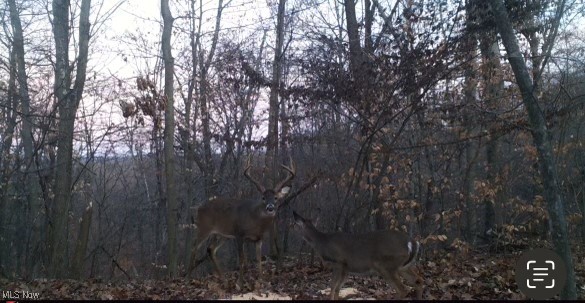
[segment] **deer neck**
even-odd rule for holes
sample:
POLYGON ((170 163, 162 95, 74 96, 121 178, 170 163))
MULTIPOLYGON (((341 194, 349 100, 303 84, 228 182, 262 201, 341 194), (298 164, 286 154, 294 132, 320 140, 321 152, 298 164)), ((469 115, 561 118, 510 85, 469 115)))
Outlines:
POLYGON ((303 236, 307 242, 311 243, 316 249, 318 245, 314 244, 321 243, 322 243, 328 240, 328 235, 322 232, 321 232, 314 227, 312 226, 307 226, 303 234, 303 236))
POLYGON ((276 214, 269 215, 265 210, 265 206, 266 207, 263 203, 259 203, 251 212, 252 217, 253 217, 258 220, 260 220, 273 221, 276 215, 276 214))

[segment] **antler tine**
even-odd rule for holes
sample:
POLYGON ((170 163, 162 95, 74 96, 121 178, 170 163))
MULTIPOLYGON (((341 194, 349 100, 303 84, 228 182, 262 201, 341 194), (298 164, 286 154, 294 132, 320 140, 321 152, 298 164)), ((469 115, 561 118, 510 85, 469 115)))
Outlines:
POLYGON ((246 170, 252 166, 252 155, 250 155, 252 154, 248 155, 248 157, 246 161, 246 170))
POLYGON ((261 193, 264 193, 266 190, 263 185, 256 180, 249 174, 249 169, 251 168, 251 164, 249 159, 247 165, 247 166, 244 171, 244 176, 250 180, 256 187, 261 193))
POLYGON ((295 172, 296 170, 294 166, 294 163, 291 156, 289 156, 289 160, 290 166, 288 167, 283 164, 281 164, 281 167, 288 171, 292 174, 295 175, 295 172))
POLYGON ((288 171, 289 172, 289 176, 284 180, 277 185, 274 190, 277 192, 281 190, 284 185, 294 178, 296 174, 294 164, 292 160, 292 158, 290 158, 290 167, 284 166, 286 165, 281 164, 281 167, 288 171))

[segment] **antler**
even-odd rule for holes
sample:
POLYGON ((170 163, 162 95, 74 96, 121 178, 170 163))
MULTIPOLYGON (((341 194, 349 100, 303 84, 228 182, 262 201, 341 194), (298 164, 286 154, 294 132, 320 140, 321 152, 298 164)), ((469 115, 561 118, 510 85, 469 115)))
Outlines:
POLYGON ((251 167, 250 159, 249 158, 248 163, 246 168, 244 171, 244 176, 248 178, 256 187, 261 193, 264 193, 266 190, 263 185, 256 180, 252 177, 250 176, 249 171, 249 170, 251 167))
POLYGON ((280 164, 282 165, 280 166, 289 172, 289 176, 284 180, 277 185, 274 189, 275 192, 279 192, 282 188, 285 185, 291 180, 295 177, 295 169, 294 164, 291 157, 290 162, 290 167, 288 167, 284 165, 280 164))

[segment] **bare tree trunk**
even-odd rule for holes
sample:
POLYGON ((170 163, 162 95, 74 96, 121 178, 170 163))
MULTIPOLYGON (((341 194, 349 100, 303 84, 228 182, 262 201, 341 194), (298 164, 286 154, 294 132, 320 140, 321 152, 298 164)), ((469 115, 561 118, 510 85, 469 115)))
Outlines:
MULTIPOLYGON (((196 18, 192 17, 190 23, 190 44, 192 72, 188 85, 187 100, 185 100, 185 112, 184 116, 185 124, 185 129, 182 135, 183 147, 185 154, 185 171, 187 186, 186 191, 189 223, 191 227, 187 229, 185 237, 185 268, 190 268, 190 259, 194 238, 193 234, 194 224, 191 224, 194 219, 194 214, 192 211, 195 206, 194 199, 195 192, 194 187, 195 179, 194 166, 196 157, 193 143, 195 136, 191 135, 195 133, 191 121, 197 121, 197 110, 194 104, 193 92, 195 91, 197 70, 197 48, 199 43, 201 27, 200 23, 196 34, 196 18), (192 117, 192 109, 194 109, 194 117, 192 117)), ((190 14, 195 17, 195 0, 190 0, 190 14)), ((201 21, 201 16, 199 16, 199 24, 201 21)))
POLYGON ((277 177, 278 153, 278 131, 279 109, 279 102, 280 84, 282 75, 284 28, 284 19, 286 0, 279 0, 278 5, 276 36, 276 43, 274 57, 272 67, 272 80, 270 89, 269 104, 269 121, 267 143, 267 150, 265 162, 265 170, 270 173, 264 175, 267 177, 265 181, 268 187, 272 187, 277 177))
POLYGON ((80 279, 82 274, 85 257, 89 236, 92 218, 92 214, 93 208, 91 201, 83 213, 83 215, 80 224, 79 234, 77 240, 72 263, 71 276, 74 279, 80 279))
MULTIPOLYGON (((269 187, 273 187, 276 181, 278 173, 277 167, 278 165, 278 135, 279 109, 279 102, 280 84, 282 76, 283 54, 284 26, 284 19, 286 0, 279 0, 278 5, 276 33, 276 44, 272 69, 272 79, 269 100, 269 120, 266 157, 265 162, 265 171, 270 172, 265 174, 265 183, 269 187)), ((278 245, 276 219, 274 225, 270 230, 270 247, 271 255, 276 256, 280 261, 280 255, 278 245)))
MULTIPOLYGON (((466 46, 464 50, 467 53, 462 61, 467 62, 464 72, 465 79, 464 86, 464 101, 466 105, 463 114, 463 121, 467 132, 473 133, 474 124, 472 114, 467 108, 476 102, 477 97, 478 81, 476 72, 477 68, 477 64, 476 60, 478 44, 477 39, 477 35, 471 31, 466 40, 466 46)), ((472 175, 474 162, 472 154, 473 142, 470 141, 463 144, 464 151, 463 153, 465 161, 465 171, 462 182, 463 192, 463 201, 461 201, 465 210, 465 227, 463 228, 464 238, 471 242, 472 236, 475 232, 474 228, 475 216, 475 208, 471 200, 471 196, 473 188, 472 183, 473 176, 472 175)), ((470 5, 467 11, 467 20, 466 27, 472 27, 471 21, 476 18, 475 6, 470 5)))
MULTIPOLYGON (((487 33, 481 36, 480 48, 483 60, 483 67, 482 71, 485 84, 485 96, 486 104, 490 111, 496 112, 498 107, 497 101, 501 99, 504 84, 501 72, 501 68, 499 46, 496 38, 495 33, 487 33)), ((487 142, 486 151, 486 155, 488 170, 488 174, 487 178, 492 186, 497 186, 497 177, 500 172, 500 166, 498 157, 499 153, 499 146, 498 137, 493 137, 487 142)), ((499 220, 497 214, 501 205, 502 191, 498 189, 493 199, 486 199, 485 204, 485 212, 484 233, 495 227, 499 220)))
POLYGON ((165 76, 164 99, 166 100, 165 117, 164 146, 165 167, 167 203, 167 231, 168 239, 167 243, 168 249, 168 273, 171 278, 176 277, 177 265, 177 202, 174 175, 175 158, 174 155, 174 131, 175 127, 174 110, 173 84, 174 70, 174 59, 171 52, 171 38, 173 23, 174 20, 171 14, 168 0, 161 0, 161 13, 163 20, 162 49, 165 72, 165 76))
MULTIPOLYGON (((40 196, 40 185, 35 177, 36 167, 36 163, 34 159, 33 125, 30 110, 30 98, 29 94, 24 55, 24 41, 22 27, 20 17, 17 10, 15 0, 9 0, 11 22, 13 31, 13 43, 17 69, 20 105, 21 111, 23 116, 22 121, 22 141, 24 152, 24 161, 26 169, 24 173, 25 194, 27 202, 30 208, 30 212, 27 218, 32 221, 25 223, 33 228, 30 229, 31 234, 32 244, 34 246, 40 245, 41 234, 41 210, 42 206, 40 196)), ((31 251, 36 251, 36 249, 26 249, 27 273, 33 274, 33 267, 38 259, 34 256, 30 256, 31 251)))
MULTIPOLYGON (((473 177, 474 156, 472 152, 474 145, 472 141, 463 143, 465 163, 465 171, 462 182, 463 190, 463 200, 465 212, 465 219, 464 236, 467 241, 471 241, 475 232, 474 222, 476 214, 474 204, 471 200, 471 196, 473 189, 472 183, 473 177)), ((472 59, 476 54, 477 42, 474 35, 469 46, 471 49, 467 50, 469 55, 465 60, 470 63, 464 72, 465 76, 464 96, 466 104, 474 104, 477 93, 477 80, 474 71, 477 66, 472 59)), ((472 133, 473 124, 472 120, 473 120, 472 114, 466 110, 463 115, 463 119, 469 133, 472 133)))
MULTIPOLYGON (((208 72, 214 56, 218 40, 221 23, 222 13, 225 6, 223 0, 219 0, 217 10, 215 26, 210 50, 208 52, 207 57, 204 57, 204 52, 201 43, 200 34, 204 8, 202 0, 199 0, 199 15, 198 34, 191 36, 191 49, 193 68, 193 83, 195 82, 196 74, 196 62, 198 62, 200 71, 199 84, 199 114, 201 118, 201 127, 203 146, 203 157, 197 161, 198 164, 203 174, 204 189, 203 194, 202 201, 207 201, 215 192, 213 177, 215 169, 211 149, 211 132, 208 93, 208 72)), ((190 252, 187 256, 187 276, 189 276, 194 266, 195 257, 197 253, 194 249, 197 245, 191 235, 189 248, 190 252)), ((194 1, 191 4, 191 10, 194 14, 194 1)), ((193 22, 192 27, 193 32, 195 26, 193 22)))
POLYGON ((580 206, 582 218, 581 219, 581 233, 582 241, 585 242, 585 168, 582 168, 581 171, 581 185, 581 197, 580 206))
POLYGON ((90 26, 89 19, 91 0, 82 0, 80 15, 78 55, 76 67, 77 67, 74 86, 70 88, 72 79, 71 70, 69 66, 69 0, 55 0, 52 5, 53 11, 53 30, 55 41, 55 79, 54 90, 58 105, 59 116, 58 125, 57 162, 54 190, 54 206, 52 216, 52 228, 50 234, 50 259, 49 274, 53 277, 62 277, 66 276, 67 262, 68 216, 71 201, 73 136, 75 123, 75 115, 84 89, 88 56, 88 48, 90 36, 90 26))
POLYGON ((211 148, 210 115, 207 94, 207 69, 201 69, 201 80, 199 92, 200 98, 200 111, 202 127, 203 153, 202 172, 203 170, 205 198, 206 199, 211 196, 213 191, 213 176, 214 168, 211 148))
MULTIPOLYGON (((14 134, 17 123, 17 114, 18 98, 16 92, 16 81, 17 77, 16 72, 16 55, 13 47, 11 51, 9 60, 10 76, 9 75, 7 106, 4 113, 4 120, 6 127, 2 134, 2 148, 0 156, 2 157, 0 176, 0 229, 7 230, 8 226, 9 202, 13 199, 9 199, 8 192, 9 185, 13 171, 13 162, 10 157, 14 134)), ((4 270, 13 264, 9 263, 10 250, 12 239, 8 233, 5 237, 0 237, 0 269, 4 270)))
MULTIPOLYGON (((204 174, 206 199, 214 193, 214 185, 213 178, 214 170, 213 159, 211 149, 211 141, 210 118, 208 94, 208 72, 214 56, 218 40, 222 13, 224 7, 223 0, 219 0, 214 33, 212 40, 212 44, 206 59, 201 48, 199 50, 199 54, 200 70, 201 74, 200 79, 199 91, 200 97, 200 111, 202 127, 203 147, 204 152, 202 169, 204 174)), ((200 1, 200 10, 203 10, 203 5, 200 1)))
POLYGON ((537 98, 534 94, 534 86, 524 59, 518 45, 519 45, 505 7, 503 0, 494 0, 489 2, 497 21, 497 27, 508 55, 508 59, 515 75, 516 81, 522 95, 522 99, 528 113, 529 122, 532 127, 532 135, 539 156, 538 160, 542 177, 545 197, 552 227, 551 233, 554 248, 564 261, 567 269, 567 282, 561 294, 561 299, 576 299, 577 297, 574 267, 570 248, 564 207, 559 187, 557 169, 544 114, 540 109, 537 98))
POLYGON ((354 0, 344 0, 346 18, 348 35, 349 42, 350 58, 350 68, 353 74, 353 78, 357 80, 361 79, 361 75, 363 58, 362 49, 360 43, 358 24, 356 16, 355 4, 354 0))
MULTIPOLYGON (((271 246, 272 249, 271 254, 277 258, 277 271, 281 271, 282 260, 281 256, 286 250, 289 231, 289 226, 286 224, 279 226, 280 221, 288 211, 285 210, 279 214, 277 218, 274 222, 274 228, 272 229, 270 234, 272 243, 271 246), (283 227, 283 231, 280 227, 283 227), (281 242, 283 246, 280 246, 281 242)), ((279 144, 279 155, 283 165, 289 165, 292 163, 286 163, 291 156, 289 152, 288 139, 290 135, 290 123, 287 117, 287 111, 286 98, 280 102, 284 103, 279 108, 279 118, 281 129, 279 144)), ((288 73, 288 67, 284 66, 284 57, 281 63, 283 68, 282 68, 283 81, 287 81, 286 76, 288 73)))
POLYGON ((373 47, 372 27, 374 19, 375 7, 371 0, 364 0, 364 10, 365 8, 364 17, 364 49, 365 53, 369 54, 373 54, 374 46, 373 47))
MULTIPOLYGON (((163 229, 162 222, 165 211, 165 206, 166 202, 165 199, 166 195, 164 191, 165 189, 163 185, 163 162, 161 153, 164 153, 161 149, 160 134, 160 129, 158 126, 160 115, 158 111, 153 118, 154 122, 152 132, 152 145, 154 150, 156 173, 156 188, 158 195, 155 199, 156 203, 155 207, 153 210, 153 216, 155 219, 154 229, 155 237, 155 242, 153 255, 155 259, 154 262, 157 266, 160 264, 159 256, 162 249, 163 229)), ((156 270, 155 274, 156 278, 160 278, 160 271, 156 270)))

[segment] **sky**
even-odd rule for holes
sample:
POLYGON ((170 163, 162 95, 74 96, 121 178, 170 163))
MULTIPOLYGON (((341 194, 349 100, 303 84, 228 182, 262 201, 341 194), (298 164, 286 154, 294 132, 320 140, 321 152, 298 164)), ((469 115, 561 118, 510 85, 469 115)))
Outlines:
MULTIPOLYGON (((103 0, 103 7, 96 13, 102 16, 115 9, 99 30, 93 43, 89 64, 94 70, 103 75, 112 75, 124 81, 127 86, 133 88, 136 77, 152 71, 160 51, 155 44, 160 43, 161 26, 160 1, 152 0, 103 0), (129 35, 144 37, 151 43, 146 47, 140 47, 136 45, 128 45, 129 35), (142 58, 144 50, 149 50, 150 59, 142 58)), ((262 18, 270 18, 270 12, 266 7, 266 1, 250 0, 224 0, 224 4, 230 2, 229 7, 223 12, 221 28, 230 28, 244 26, 243 31, 262 22, 262 18)), ((100 111, 92 119, 90 123, 102 125, 121 124, 130 122, 121 116, 119 101, 116 96, 109 96, 113 99, 105 105, 97 104, 90 98, 84 98, 82 107, 86 107, 88 112, 100 105, 100 111)), ((218 0, 203 0, 204 7, 203 26, 204 31, 212 32, 214 26, 218 0)), ((179 7, 179 5, 187 5, 190 1, 171 1, 170 6, 173 17, 182 18, 181 11, 185 11, 186 7, 179 7)), ((255 131, 254 137, 266 136, 267 130, 267 122, 261 128, 255 131)), ((260 101, 257 108, 257 115, 262 115, 263 110, 267 109, 267 102, 260 101)), ((174 57, 178 56, 179 45, 176 41, 172 41, 172 52, 174 57)), ((115 147, 116 152, 124 152, 128 150, 124 142, 115 147)), ((147 136, 150 128, 148 124, 141 132, 147 136)), ((176 106, 179 106, 180 98, 176 98, 176 106)), ((116 81, 112 79, 112 85, 117 85, 116 81)), ((122 135, 113 133, 114 137, 122 135)), ((134 102, 127 98, 126 102, 134 102)), ((81 111, 80 115, 86 116, 81 111)), ((95 25, 99 22, 91 22, 95 25)), ((269 19, 268 23, 273 24, 269 19)))
MULTIPOLYGON (((119 40, 121 36, 130 34, 143 35, 149 32, 148 38, 153 44, 159 42, 161 29, 160 22, 160 0, 104 0, 100 13, 104 14, 116 7, 118 7, 104 24, 103 30, 96 42, 101 50, 93 52, 94 59, 89 61, 98 64, 94 67, 102 73, 111 74, 132 84, 135 78, 142 73, 153 69, 153 63, 143 59, 132 60, 133 56, 137 56, 140 52, 127 45, 121 44, 119 40), (124 62, 122 54, 131 59, 124 62)), ((222 27, 228 29, 241 26, 243 32, 247 29, 253 29, 262 24, 273 29, 274 21, 270 11, 267 7, 269 0, 224 0, 224 3, 231 2, 223 14, 222 27)), ((218 0, 202 0, 205 8, 204 22, 203 26, 208 32, 213 29, 218 0)), ((190 1, 171 1, 170 6, 173 16, 181 19, 181 11, 185 11, 186 7, 190 1)), ((255 136, 263 136, 267 132, 264 124, 255 136)), ((119 109, 116 101, 108 111, 113 114, 119 109)), ((114 115, 110 115, 101 119, 120 120, 114 115)), ((259 105, 259 112, 268 106, 261 101, 259 105)), ((173 55, 177 55, 178 48, 175 42, 173 55)), ((151 52, 158 52, 156 48, 150 45, 151 52)))
POLYGON ((109 72, 123 78, 136 77, 136 71, 134 67, 123 61, 122 56, 118 55, 122 47, 118 41, 118 38, 126 33, 135 32, 137 28, 150 30, 154 33, 158 34, 160 30, 159 22, 161 18, 160 15, 160 2, 153 0, 126 0, 104 0, 104 7, 103 11, 108 11, 115 9, 111 16, 104 26, 106 30, 103 34, 103 36, 98 38, 106 46, 104 54, 107 56, 96 61, 100 63, 109 72))
MULTIPOLYGON (((121 37, 130 35, 145 36, 154 44, 160 42, 160 0, 103 0, 103 6, 99 7, 99 11, 94 11, 98 17, 92 21, 92 25, 103 24, 93 30, 97 31, 95 38, 91 43, 91 57, 89 63, 91 69, 103 75, 113 75, 131 85, 135 82, 135 78, 145 72, 153 70, 153 60, 132 59, 139 56, 141 49, 135 45, 130 46, 121 42, 121 37), (124 56, 129 59, 124 61, 124 56)), ((246 30, 252 30, 262 25, 272 34, 275 21, 268 6, 277 2, 273 0, 224 0, 224 3, 230 3, 223 13, 222 28, 229 31, 235 28, 239 29, 239 33, 245 35, 246 30)), ((117 101, 113 95, 113 102, 106 107, 101 108, 102 112, 97 122, 104 125, 112 123, 122 123, 121 112, 117 101)), ((213 29, 218 0, 201 0, 204 4, 204 20, 203 29, 209 31, 213 29)), ((172 0, 170 5, 174 18, 186 18, 180 12, 185 11, 190 0, 172 0)), ((254 136, 265 136, 267 126, 263 125, 254 136)), ((174 41, 172 53, 176 57, 179 48, 177 44, 185 41, 174 41)), ((148 48, 154 57, 158 55, 158 49, 149 44, 148 48)), ((261 101, 257 115, 268 106, 261 101)), ((85 105, 91 108, 93 100, 87 100, 85 105)), ((268 45, 273 45, 273 39, 269 37, 268 45)), ((94 1, 95 9, 100 1, 94 1)), ((116 85, 116 81, 112 79, 112 86, 116 85)), ((334 1, 322 3, 330 4, 334 1)))
MULTIPOLYGON (((110 52, 119 51, 120 45, 116 42, 116 38, 125 33, 134 33, 138 29, 143 33, 151 33, 150 39, 160 40, 161 25, 160 1, 154 0, 104 0, 104 6, 103 11, 107 11, 113 8, 118 7, 107 22, 105 26, 109 28, 105 33, 104 42, 109 45, 110 52)), ((228 7, 222 12, 222 29, 229 29, 235 27, 242 27, 244 32, 247 28, 252 29, 270 17, 270 12, 265 1, 259 0, 224 0, 224 4, 229 3, 228 7)), ((204 12, 202 28, 207 32, 213 31, 218 0, 203 0, 204 12)), ((144 69, 144 66, 130 66, 119 58, 111 58, 112 62, 105 65, 113 72, 125 76, 135 76, 136 70, 131 69, 144 69)), ((170 1, 170 8, 174 18, 185 18, 180 11, 186 10, 189 1, 170 1)), ((173 49, 173 54, 177 53, 177 49, 173 49)), ((197 6, 199 1, 195 0, 197 6)), ((263 22, 270 24, 274 22, 263 22)))

